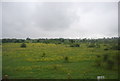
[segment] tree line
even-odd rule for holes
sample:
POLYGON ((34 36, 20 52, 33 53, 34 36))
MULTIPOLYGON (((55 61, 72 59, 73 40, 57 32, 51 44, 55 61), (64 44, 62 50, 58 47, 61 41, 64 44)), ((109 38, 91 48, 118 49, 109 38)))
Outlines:
POLYGON ((112 43, 119 43, 120 37, 111 37, 113 38, 108 38, 94 39, 86 39, 88 38, 80 39, 69 39, 59 38, 49 39, 45 38, 35 39, 28 38, 24 39, 15 39, 17 38, 12 39, 6 38, 8 39, 4 38, 6 39, 2 39, 2 43, 49 43, 62 44, 78 43, 97 43, 95 42, 100 43, 106 43, 104 44, 109 43, 109 44, 112 43))

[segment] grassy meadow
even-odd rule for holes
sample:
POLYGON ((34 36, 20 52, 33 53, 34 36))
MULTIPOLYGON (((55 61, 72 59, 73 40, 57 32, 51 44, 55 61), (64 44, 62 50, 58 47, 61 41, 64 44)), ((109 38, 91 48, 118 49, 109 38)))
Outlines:
POLYGON ((70 78, 75 79, 96 79, 98 78, 96 77, 101 75, 105 77, 105 79, 117 79, 118 77, 117 65, 116 68, 116 69, 111 70, 101 67, 96 66, 96 55, 109 54, 116 54, 119 52, 116 50, 109 50, 107 51, 103 49, 107 47, 106 46, 102 44, 100 44, 100 48, 88 48, 86 43, 84 43, 80 44, 80 47, 70 47, 69 45, 65 44, 54 44, 36 43, 26 43, 27 47, 26 48, 22 48, 20 47, 21 43, 3 43, 2 46, 3 46, 2 50, 3 62, 3 71, 2 75, 8 75, 9 78, 14 79, 66 79, 70 78), (66 56, 67 58, 67 59, 65 58, 66 56))
POLYGON ((0 42, 0 78, 2 78, 2 44, 0 42))

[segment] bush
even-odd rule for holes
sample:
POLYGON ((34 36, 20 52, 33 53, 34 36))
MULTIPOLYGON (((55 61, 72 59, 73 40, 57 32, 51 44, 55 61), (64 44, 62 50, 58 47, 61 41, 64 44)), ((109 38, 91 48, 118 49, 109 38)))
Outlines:
POLYGON ((96 43, 96 45, 95 43, 96 48, 100 48, 100 45, 96 43))
POLYGON ((103 50, 107 50, 106 51, 110 49, 106 48, 103 50))
POLYGON ((96 55, 97 59, 96 60, 96 66, 100 67, 101 65, 102 60, 100 55, 96 55))
POLYGON ((103 61, 106 62, 107 61, 109 56, 107 55, 109 54, 104 54, 103 57, 103 61))
POLYGON ((87 47, 91 48, 96 47, 96 45, 91 43, 91 45, 90 43, 87 47))
POLYGON ((20 47, 25 48, 26 48, 26 44, 24 43, 22 43, 20 47))
POLYGON ((65 62, 69 62, 69 58, 66 56, 65 55, 64 60, 65 62))
POLYGON ((67 76, 68 79, 72 79, 72 75, 71 77, 70 73, 67 74, 68 78, 67 76))
POLYGON ((44 56, 47 54, 43 53, 42 57, 46 57, 44 56))
POLYGON ((107 63, 107 67, 108 69, 112 69, 114 65, 114 62, 112 60, 108 60, 107 63))
POLYGON ((111 49, 116 50, 120 50, 120 45, 113 45, 111 48, 111 49))
POLYGON ((100 58, 102 56, 98 55, 95 55, 98 57, 96 58, 100 58))
POLYGON ((58 69, 57 66, 53 66, 53 67, 56 71, 58 69))
POLYGON ((80 45, 78 44, 71 44, 70 47, 80 47, 80 45))
POLYGON ((102 55, 97 55, 96 58, 97 56, 96 61, 96 66, 106 68, 110 70, 115 69, 117 69, 118 63, 119 65, 119 60, 117 59, 118 57, 118 55, 114 54, 113 55, 109 54, 104 54, 102 55))
POLYGON ((120 65, 120 61, 119 58, 120 60, 120 55, 119 54, 115 54, 113 57, 114 60, 115 58, 115 63, 119 65, 120 65))

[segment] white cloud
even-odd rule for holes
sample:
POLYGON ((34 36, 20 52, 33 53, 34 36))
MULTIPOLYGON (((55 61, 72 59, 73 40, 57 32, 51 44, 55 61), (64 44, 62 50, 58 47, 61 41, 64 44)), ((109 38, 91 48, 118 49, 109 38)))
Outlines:
POLYGON ((14 38, 12 37, 20 38, 24 38, 29 37, 33 38, 48 37, 54 38, 55 37, 75 38, 86 38, 84 37, 91 38, 108 37, 117 36, 118 34, 117 30, 118 28, 118 8, 117 3, 109 2, 97 3, 93 2, 81 3, 70 3, 66 2, 60 3, 51 2, 43 3, 37 3, 31 2, 33 3, 16 3, 10 2, 12 3, 3 3, 3 35, 4 39, 6 37, 14 38))

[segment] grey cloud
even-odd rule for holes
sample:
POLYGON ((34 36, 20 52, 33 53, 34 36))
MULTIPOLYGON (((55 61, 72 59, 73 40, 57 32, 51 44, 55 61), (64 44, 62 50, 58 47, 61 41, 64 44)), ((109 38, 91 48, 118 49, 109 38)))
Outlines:
POLYGON ((64 30, 70 27, 71 24, 77 19, 78 19, 78 18, 75 12, 71 12, 70 9, 71 8, 66 5, 68 4, 62 4, 62 5, 58 3, 57 4, 55 3, 43 3, 39 5, 37 4, 39 3, 33 3, 33 4, 30 3, 25 3, 29 5, 26 5, 22 3, 7 3, 9 4, 4 3, 3 6, 4 15, 3 16, 3 21, 8 22, 4 25, 7 25, 7 23, 10 27, 10 24, 16 28, 16 29, 21 27, 18 26, 24 27, 33 26, 41 28, 44 30, 55 31, 60 30, 64 30), (33 10, 29 9, 30 6, 32 6, 31 8, 32 8, 35 6, 35 10, 31 11, 33 10), (34 4, 36 4, 34 6, 33 5, 34 4), (8 14, 9 13, 11 14, 8 14), (16 23, 13 23, 14 22, 16 23))
POLYGON ((43 4, 41 5, 43 6, 36 6, 35 17, 35 24, 39 27, 44 28, 42 29, 51 31, 63 30, 68 29, 73 22, 74 24, 74 20, 75 22, 78 18, 75 12, 72 12, 68 4, 54 3, 45 3, 43 4))
POLYGON ((28 3, 22 2, 24 3, 17 2, 19 3, 13 2, 9 3, 3 3, 2 8, 3 13, 2 17, 3 25, 3 37, 12 37, 21 38, 30 37, 34 38, 45 37, 69 37, 73 38, 78 37, 89 37, 91 36, 92 38, 102 36, 100 37, 105 37, 117 36, 117 31, 118 25, 117 20, 118 22, 117 16, 118 18, 117 9, 117 3, 93 3, 70 3, 66 2, 58 3, 54 2, 42 3, 37 3, 31 2, 33 3, 28 3))
POLYGON ((2 3, 0 1, 0 38, 2 38, 2 3))

